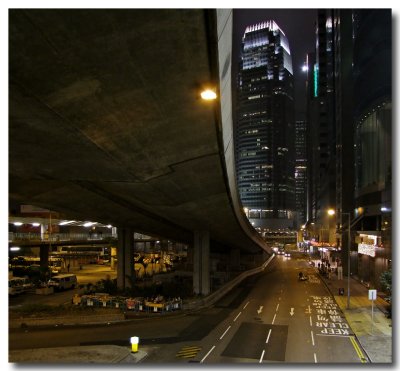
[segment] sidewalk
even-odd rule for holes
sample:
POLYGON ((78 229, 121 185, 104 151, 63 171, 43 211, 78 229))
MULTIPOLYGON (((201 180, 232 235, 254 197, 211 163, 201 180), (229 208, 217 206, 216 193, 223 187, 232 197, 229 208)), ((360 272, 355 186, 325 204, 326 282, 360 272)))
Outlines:
POLYGON ((19 350, 13 350, 9 352, 9 363, 47 363, 51 364, 88 363, 105 364, 128 363, 138 363, 148 355, 145 348, 139 349, 137 353, 132 353, 129 347, 110 345, 105 345, 103 346, 84 346, 68 347, 46 348, 19 350))
POLYGON ((348 323, 354 332, 361 345, 372 363, 393 363, 392 352, 392 320, 386 317, 388 303, 378 296, 374 303, 374 308, 373 317, 374 321, 372 327, 372 302, 368 298, 368 288, 355 279, 350 278, 350 309, 347 309, 347 299, 348 301, 347 288, 348 282, 346 277, 342 280, 338 280, 336 274, 331 274, 329 279, 320 275, 322 280, 333 295, 336 302, 344 314, 348 323), (339 288, 344 288, 344 295, 339 295, 339 288))

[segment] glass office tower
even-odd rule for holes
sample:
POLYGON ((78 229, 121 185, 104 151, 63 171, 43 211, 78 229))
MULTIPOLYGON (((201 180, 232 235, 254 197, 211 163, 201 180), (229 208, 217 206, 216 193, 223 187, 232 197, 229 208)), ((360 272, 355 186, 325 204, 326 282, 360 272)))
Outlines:
POLYGON ((295 202, 294 161, 295 157, 294 144, 294 102, 292 61, 287 37, 273 20, 246 27, 242 42, 237 87, 237 114, 235 140, 237 182, 243 207, 251 223, 262 230, 293 229, 295 202))

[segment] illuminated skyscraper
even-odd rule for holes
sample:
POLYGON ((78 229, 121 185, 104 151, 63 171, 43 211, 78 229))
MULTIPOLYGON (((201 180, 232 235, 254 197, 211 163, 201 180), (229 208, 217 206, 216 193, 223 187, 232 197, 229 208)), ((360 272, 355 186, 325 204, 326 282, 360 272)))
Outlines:
POLYGON ((235 139, 237 180, 242 204, 250 220, 255 227, 272 230, 293 228, 295 203, 294 166, 294 102, 292 61, 287 37, 273 20, 247 27, 242 40, 237 89, 238 102, 235 139))
POLYGON ((307 220, 307 126, 306 121, 296 121, 295 126, 295 190, 296 196, 295 198, 298 224, 297 227, 305 224, 307 220))

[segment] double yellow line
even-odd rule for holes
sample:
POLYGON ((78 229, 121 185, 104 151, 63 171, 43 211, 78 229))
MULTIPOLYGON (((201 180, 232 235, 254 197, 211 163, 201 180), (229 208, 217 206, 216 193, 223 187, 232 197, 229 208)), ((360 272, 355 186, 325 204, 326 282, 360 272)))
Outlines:
POLYGON ((357 354, 361 361, 361 363, 367 363, 367 359, 365 358, 363 353, 353 335, 352 337, 351 335, 350 339, 354 348, 355 348, 357 354))
POLYGON ((185 346, 181 348, 181 349, 177 354, 176 352, 176 357, 183 358, 192 358, 196 357, 197 353, 202 349, 201 347, 191 346, 185 346))

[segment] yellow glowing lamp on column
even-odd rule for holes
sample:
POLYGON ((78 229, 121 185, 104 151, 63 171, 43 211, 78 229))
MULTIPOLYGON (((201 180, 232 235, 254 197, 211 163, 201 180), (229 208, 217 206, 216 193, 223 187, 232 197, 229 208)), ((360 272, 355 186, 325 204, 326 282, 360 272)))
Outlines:
POLYGON ((139 337, 135 336, 133 337, 131 337, 130 340, 131 345, 132 349, 131 351, 135 353, 136 352, 138 351, 139 337))

